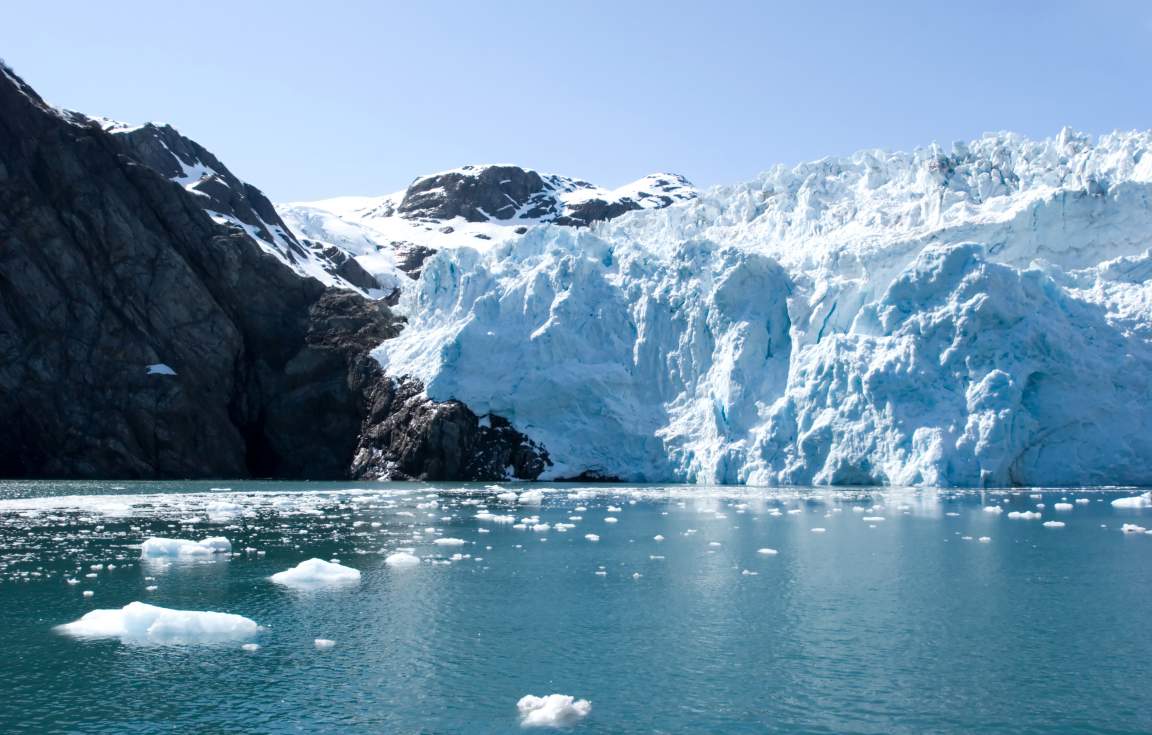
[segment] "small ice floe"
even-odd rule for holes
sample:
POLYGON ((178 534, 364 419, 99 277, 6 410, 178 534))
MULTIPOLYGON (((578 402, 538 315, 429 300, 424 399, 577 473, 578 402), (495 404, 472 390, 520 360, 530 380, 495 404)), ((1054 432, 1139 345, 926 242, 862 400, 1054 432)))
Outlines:
POLYGON ((528 695, 521 698, 516 705, 520 716, 520 722, 523 727, 543 727, 562 728, 572 726, 587 717, 593 705, 587 700, 577 700, 569 695, 551 694, 543 697, 528 695))
POLYGON ((1063 528, 1067 525, 1061 521, 1045 521, 1042 525, 1048 528, 1063 528))
POLYGON ((597 542, 600 540, 600 536, 596 534, 590 533, 585 535, 585 539, 591 542, 597 542))
POLYGON ((659 542, 663 542, 665 539, 664 535, 658 534, 653 537, 653 541, 659 542))
POLYGON ((146 374, 151 375, 158 375, 175 376, 178 374, 170 366, 164 363, 154 363, 146 366, 146 374))
POLYGON ((544 494, 542 490, 531 490, 520 493, 517 499, 520 504, 525 505, 541 505, 544 499, 544 494))
POLYGON ((991 538, 991 537, 986 536, 982 536, 977 539, 979 543, 990 543, 992 539, 991 538))
POLYGON ((85 590, 82 594, 84 598, 90 598, 94 596, 94 591, 89 590, 85 590))
POLYGON ((759 573, 757 572, 746 569, 745 569, 740 573, 744 576, 758 576, 759 573))
POLYGON ((254 652, 260 650, 260 645, 255 643, 246 643, 241 645, 241 649, 247 652, 254 652))
POLYGON ((988 506, 984 506, 983 509, 984 512, 998 514, 1003 513, 1003 507, 996 505, 992 505, 988 506))
POLYGON ((604 522, 607 523, 612 524, 617 523, 619 519, 613 516, 608 516, 604 518, 604 522))
POLYGON ((862 518, 862 521, 870 523, 882 522, 886 520, 886 518, 882 516, 866 516, 862 518))
POLYGON ((460 546, 466 544, 466 541, 462 539, 446 537, 434 539, 433 543, 440 546, 460 546))
POLYGON ((761 548, 756 552, 761 555, 777 555, 778 553, 777 549, 767 548, 761 548))
POLYGON ((1074 507, 1073 503, 1061 502, 1056 502, 1053 507, 1055 511, 1062 512, 1068 512, 1073 511, 1074 507))
POLYGON ((1112 501, 1111 505, 1116 508, 1133 509, 1147 508, 1152 507, 1152 490, 1141 495, 1132 497, 1119 498, 1112 501))
POLYGON ((326 650, 335 647, 336 643, 334 640, 318 638, 314 640, 314 645, 316 649, 322 650, 326 650))
POLYGON ((1086 498, 1078 498, 1074 500, 1074 504, 1081 505, 1085 505, 1090 503, 1090 499, 1086 498))
POLYGON ((401 551, 388 555, 385 559, 385 564, 394 567, 408 567, 420 565, 420 559, 411 553, 401 551))
POLYGON ((156 537, 145 540, 141 547, 141 555, 145 558, 208 556, 218 553, 230 553, 232 549, 231 543, 225 537, 210 537, 198 542, 185 539, 175 539, 156 537))
POLYGON ((56 627, 57 631, 77 638, 118 638, 124 641, 183 644, 220 642, 252 638, 262 630, 253 620, 237 614, 167 609, 136 601, 120 609, 100 609, 89 612, 76 621, 56 627))
POLYGON ((244 509, 241 505, 235 503, 224 501, 212 501, 206 504, 205 510, 209 520, 216 521, 224 521, 231 520, 242 514, 244 509))
POLYGON ((814 527, 816 528, 812 528, 809 530, 813 533, 821 534, 826 533, 826 529, 822 527, 814 527))
POLYGON ((708 546, 710 547, 717 548, 722 546, 722 542, 713 541, 709 542, 708 546))
POLYGON ((1145 527, 1135 524, 1126 523, 1122 525, 1121 530, 1124 533, 1129 534, 1127 533, 1136 534, 1143 533, 1146 531, 1145 527))
POLYGON ((361 571, 337 563, 325 561, 317 558, 312 558, 302 562, 293 568, 271 575, 270 580, 275 583, 287 586, 298 587, 313 587, 329 585, 352 584, 359 582, 361 575, 361 571))
POLYGON ((1034 511, 1012 511, 1007 514, 1008 519, 1013 519, 1034 520, 1042 518, 1042 513, 1034 511))

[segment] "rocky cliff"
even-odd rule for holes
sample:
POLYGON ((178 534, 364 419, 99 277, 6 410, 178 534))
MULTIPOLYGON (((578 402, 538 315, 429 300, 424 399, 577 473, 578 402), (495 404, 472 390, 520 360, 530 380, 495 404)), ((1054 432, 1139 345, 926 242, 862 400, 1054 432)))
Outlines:
POLYGON ((345 282, 330 288, 293 267, 314 255, 288 231, 260 191, 236 179, 210 153, 165 127, 124 128, 51 107, 9 69, 2 70, 0 86, 0 477, 262 477, 347 478, 357 455, 357 474, 387 477, 393 464, 404 477, 494 476, 474 460, 486 444, 473 436, 463 446, 439 441, 437 435, 479 434, 475 415, 409 395, 406 413, 389 411, 397 391, 413 392, 411 385, 387 379, 367 352, 403 327, 384 302, 363 297, 345 282), (360 449, 361 435, 381 422, 397 450, 381 447, 368 458, 360 449))

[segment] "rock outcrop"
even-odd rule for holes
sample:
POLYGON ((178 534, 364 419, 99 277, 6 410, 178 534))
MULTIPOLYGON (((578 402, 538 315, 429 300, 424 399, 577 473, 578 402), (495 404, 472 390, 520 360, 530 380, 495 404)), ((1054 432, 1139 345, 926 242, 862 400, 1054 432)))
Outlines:
POLYGON ((443 221, 461 218, 472 223, 515 220, 549 222, 569 226, 586 226, 596 221, 611 219, 630 211, 663 207, 696 197, 696 191, 685 178, 672 174, 655 174, 616 190, 603 190, 587 182, 554 175, 545 175, 513 165, 470 165, 416 179, 407 189, 395 210, 377 208, 371 216, 401 216, 412 219, 443 221))
MULTIPOLYGON (((331 478, 370 477, 500 479, 510 467, 523 478, 538 476, 547 457, 497 418, 487 427, 458 402, 434 403, 386 377, 369 351, 404 328, 385 301, 369 299, 340 282, 333 288, 309 276, 316 249, 300 244, 260 191, 236 179, 212 154, 164 125, 128 129, 51 107, 9 69, 0 67, 0 476, 119 478, 237 477, 331 478)), ((325 256, 335 271, 356 261, 332 252, 325 256)))
POLYGON ((366 479, 477 480, 517 479, 534 481, 552 463, 546 450, 513 428, 508 421, 498 416, 477 417, 465 404, 454 400, 435 402, 428 399, 419 381, 390 379, 378 383, 353 462, 352 475, 366 479))

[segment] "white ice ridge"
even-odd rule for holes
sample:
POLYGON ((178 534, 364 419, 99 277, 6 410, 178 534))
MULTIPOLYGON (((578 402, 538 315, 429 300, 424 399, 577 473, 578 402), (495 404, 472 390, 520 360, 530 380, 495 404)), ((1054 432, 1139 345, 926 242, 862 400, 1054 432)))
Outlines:
POLYGON ((244 616, 229 613, 175 610, 155 606, 136 601, 120 609, 98 609, 89 612, 76 621, 56 627, 59 632, 79 638, 117 638, 131 642, 174 643, 206 643, 245 640, 255 637, 261 629, 254 621, 244 616))
POLYGON ((547 448, 554 463, 542 480, 594 472, 631 481, 769 484, 1013 485, 1152 484, 1152 405, 1152 132, 1114 133, 1096 142, 1066 129, 1056 138, 1034 142, 1008 133, 906 154, 873 151, 770 171, 752 184, 717 188, 675 208, 634 212, 586 231, 543 225, 479 251, 460 246, 434 255, 399 307, 410 317, 405 331, 373 352, 389 374, 418 377, 433 400, 460 399, 479 415, 496 413, 547 448))
POLYGON ((592 705, 588 700, 576 700, 571 695, 551 694, 542 697, 527 695, 521 698, 517 705, 523 727, 550 727, 557 728, 570 727, 586 717, 590 713, 592 705))
POLYGON ((174 557, 207 556, 218 553, 230 553, 232 548, 230 541, 223 537, 210 537, 198 542, 185 539, 175 539, 155 537, 146 540, 141 547, 141 555, 146 558, 155 557, 174 557))
POLYGON ((361 575, 360 571, 340 564, 315 558, 304 561, 290 569, 271 575, 270 580, 281 585, 297 587, 309 587, 331 585, 339 585, 359 582, 361 575))

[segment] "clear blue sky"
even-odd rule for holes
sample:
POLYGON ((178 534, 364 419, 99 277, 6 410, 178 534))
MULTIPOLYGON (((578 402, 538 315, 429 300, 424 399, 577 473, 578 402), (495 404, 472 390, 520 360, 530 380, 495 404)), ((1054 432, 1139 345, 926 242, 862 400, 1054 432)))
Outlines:
POLYGON ((1053 135, 1065 124, 1093 133, 1152 126, 1152 1, 859 2, 643 2, 584 0, 580 2, 253 2, 117 0, 113 2, 7 2, 0 31, 0 54, 53 104, 133 122, 166 120, 213 151, 238 174, 280 201, 400 190, 416 175, 473 162, 510 162, 615 186, 657 169, 681 172, 701 185, 745 180, 776 163, 791 163, 873 147, 907 149, 1007 129, 1037 136, 1053 135))

